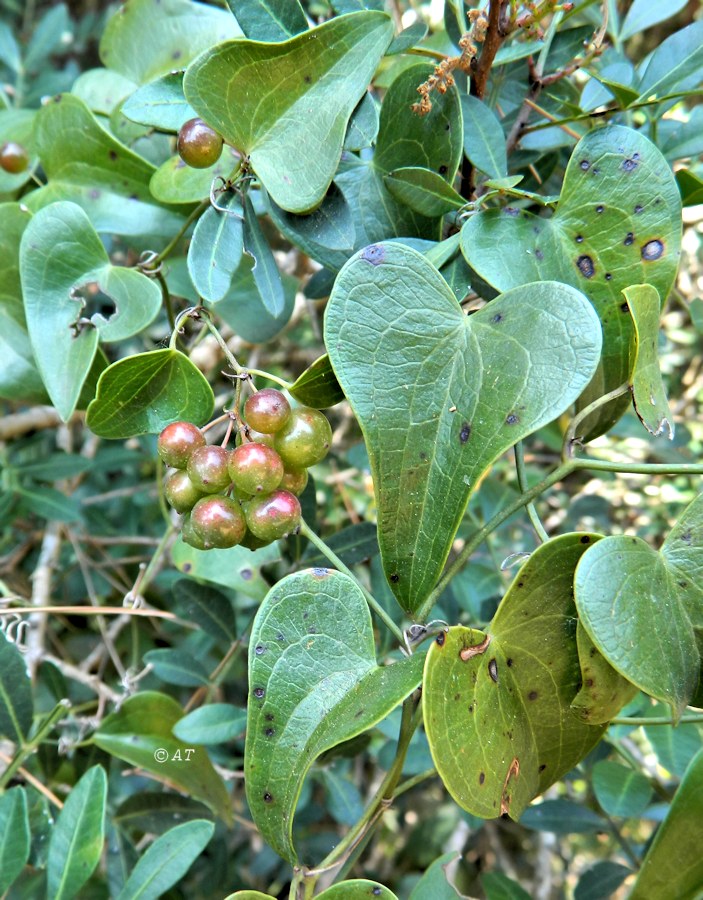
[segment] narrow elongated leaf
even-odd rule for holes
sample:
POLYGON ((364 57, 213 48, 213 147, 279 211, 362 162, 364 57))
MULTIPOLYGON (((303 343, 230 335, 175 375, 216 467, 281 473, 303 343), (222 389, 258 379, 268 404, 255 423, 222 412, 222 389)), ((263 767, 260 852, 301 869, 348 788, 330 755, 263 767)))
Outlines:
POLYGON ((168 424, 179 419, 202 425, 211 417, 214 405, 214 395, 205 377, 185 355, 176 350, 162 349, 125 358, 109 366, 99 378, 96 397, 87 410, 87 425, 99 436, 110 438, 124 438, 145 433, 158 433, 168 424))
POLYGON ((144 770, 159 780, 172 784, 194 798, 200 800, 227 822, 231 822, 231 803, 224 782, 214 769, 205 750, 200 746, 191 747, 176 739, 172 733, 174 727, 184 714, 180 706, 170 696, 146 690, 127 699, 119 710, 104 719, 94 737, 95 744, 112 755, 144 770))
POLYGON ((202 585, 190 578, 177 580, 173 586, 173 595, 176 611, 182 619, 193 622, 217 640, 224 640, 231 643, 237 639, 234 609, 231 600, 219 591, 207 585, 202 585))
POLYGON ((201 819, 184 823, 173 828, 155 840, 138 862, 118 896, 118 900, 157 900, 183 877, 211 839, 215 825, 211 822, 201 819))
POLYGON ((218 204, 224 211, 210 207, 198 221, 188 251, 188 270, 196 290, 200 296, 209 301, 216 302, 224 298, 230 289, 233 276, 241 261, 243 250, 243 210, 239 197, 230 193, 227 197, 218 199, 218 204))
POLYGON ((281 275, 270 247, 262 231, 249 196, 247 196, 244 203, 243 244, 244 250, 254 261, 252 274, 264 307, 271 316, 279 316, 283 311, 285 300, 283 285, 281 275))
POLYGON ((235 16, 246 37, 253 40, 265 42, 277 42, 284 41, 308 29, 308 24, 305 14, 298 0, 228 0, 228 4, 235 16))
POLYGON ((344 393, 336 378, 327 353, 313 362, 296 380, 289 388, 290 394, 301 403, 319 409, 324 409, 335 405, 344 399, 344 393))
POLYGON ((477 169, 493 178, 500 178, 507 175, 506 139, 499 121, 494 112, 481 99, 465 93, 461 98, 464 130, 464 153, 477 169))
POLYGON ((141 791, 127 797, 119 806, 114 815, 114 822, 124 831, 135 832, 141 835, 145 833, 162 834, 184 821, 208 818, 212 815, 206 806, 196 800, 179 794, 150 791, 141 791))
POLYGON ((667 431, 669 439, 674 438, 674 427, 659 364, 659 320, 661 304, 656 288, 650 285, 634 285, 623 290, 634 324, 632 356, 632 369, 630 381, 635 411, 647 430, 655 436, 667 431))
POLYGON ((486 633, 458 626, 441 633, 428 651, 423 682, 423 707, 426 732, 436 767, 453 799, 474 815, 490 819, 505 813, 517 821, 531 800, 575 766, 599 741, 606 726, 585 724, 569 706, 578 688, 580 673, 575 636, 575 609, 572 597, 573 572, 580 558, 598 536, 583 534, 567 534, 541 545, 521 567, 486 633))
POLYGON ((70 792, 52 830, 49 845, 47 869, 48 894, 55 900, 68 900, 77 894, 89 878, 98 863, 103 850, 107 780, 104 769, 100 766, 94 766, 88 770, 70 792))
POLYGON ((199 687, 208 684, 208 672, 202 663, 190 654, 179 648, 161 648, 144 653, 144 661, 152 666, 155 674, 159 678, 165 683, 188 687, 199 687))
POLYGON ((188 104, 183 93, 183 72, 178 71, 167 74, 143 86, 132 93, 122 106, 121 113, 134 122, 169 132, 177 132, 186 121, 195 117, 195 112, 188 104))
POLYGON ((187 70, 184 82, 185 96, 201 117, 222 134, 227 141, 250 158, 251 165, 273 199, 282 208, 292 212, 308 212, 321 202, 338 166, 348 120, 363 95, 392 36, 392 23, 385 14, 366 11, 336 18, 282 43, 274 44, 240 40, 224 43, 204 54, 187 70), (236 109, 228 98, 237 96, 236 109))
POLYGON ((428 27, 426 23, 418 20, 397 34, 393 40, 386 53, 387 56, 403 53, 420 43, 426 36, 428 32, 428 27))
POLYGON ((6 791, 0 799, 0 892, 4 893, 21 873, 28 859, 30 850, 30 833, 26 795, 23 788, 17 787, 6 791))
POLYGON ((518 883, 499 872, 491 872, 487 873, 482 873, 480 877, 481 885, 486 893, 486 900, 530 900, 530 896, 518 883))
MULTIPOLYGON (((588 133, 575 147, 565 174, 558 207, 551 220, 509 208, 482 212, 468 220, 462 230, 462 252, 476 277, 486 283, 487 295, 535 280, 554 279, 577 287, 592 301, 603 326, 603 350, 601 363, 591 385, 579 400, 579 409, 625 382, 629 376, 633 324, 621 292, 630 285, 645 283, 655 286, 662 301, 667 297, 676 276, 681 237, 681 199, 671 170, 657 148, 642 133, 614 124, 588 133), (506 266, 506 248, 510 247, 510 264, 506 266)), ((609 429, 628 406, 627 396, 606 406, 583 425, 583 437, 593 437, 609 429)))
POLYGON ((422 658, 417 656, 383 668, 376 663, 372 624, 367 604, 357 584, 348 576, 326 569, 311 569, 284 578, 269 592, 255 619, 250 640, 248 717, 245 756, 246 791, 251 813, 264 838, 283 857, 294 863, 297 858, 292 841, 292 818, 305 775, 316 757, 326 750, 353 737, 377 723, 417 687, 421 677, 422 658))
POLYGON ((424 216, 432 217, 440 216, 464 206, 466 202, 442 176, 428 169, 413 167, 407 167, 394 170, 384 177, 384 183, 391 194, 398 200, 424 216))
POLYGON ((599 804, 608 815, 618 817, 638 817, 643 813, 650 801, 652 794, 652 788, 647 778, 639 771, 610 760, 600 760, 593 767, 593 788, 599 804))
POLYGON ((632 874, 632 870, 620 864, 608 860, 604 860, 587 869, 581 877, 574 891, 574 900, 601 900, 605 897, 611 897, 627 877, 632 874))
POLYGON ((604 819, 590 809, 573 801, 562 798, 548 800, 530 807, 521 818, 520 823, 528 828, 558 834, 568 834, 591 833, 603 830, 604 826, 604 819))
POLYGON ((554 283, 533 284, 511 291, 468 318, 440 274, 423 256, 401 244, 373 244, 349 261, 338 277, 326 311, 325 336, 331 363, 361 425, 369 453, 378 509, 378 535, 386 575, 403 609, 415 613, 437 582, 469 496, 484 471, 515 442, 558 416, 575 400, 593 375, 600 350, 600 326, 587 298, 571 287, 554 283))
POLYGON ((24 659, 14 644, 7 639, 4 633, 0 633, 0 734, 19 745, 25 742, 31 728, 33 716, 33 702, 31 684, 28 676, 24 659))
POLYGON ((703 807, 703 750, 692 760, 679 786, 666 818, 657 832, 643 862, 629 900, 649 900, 655 896, 658 900, 691 900, 698 896, 703 882, 703 858, 700 853, 700 812, 703 807))

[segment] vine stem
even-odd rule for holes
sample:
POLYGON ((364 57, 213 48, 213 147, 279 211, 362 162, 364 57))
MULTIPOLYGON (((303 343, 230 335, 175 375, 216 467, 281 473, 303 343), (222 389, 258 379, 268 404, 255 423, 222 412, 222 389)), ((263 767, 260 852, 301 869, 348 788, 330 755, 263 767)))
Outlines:
MULTIPOLYGON (((528 489, 528 485, 525 467, 522 441, 519 441, 514 448, 517 478, 519 487, 523 495, 528 489)), ((549 540, 549 536, 544 527, 540 519, 539 515, 533 502, 528 502, 525 507, 528 515, 540 541, 543 543, 549 540)))
POLYGON ((300 533, 304 536, 340 571, 352 578, 359 586, 370 608, 393 634, 400 643, 404 644, 404 636, 402 631, 390 617, 373 596, 359 581, 353 573, 324 541, 309 527, 305 521, 301 519, 300 533))
POLYGON ((703 723, 703 714, 691 714, 681 716, 681 718, 675 721, 668 717, 616 717, 610 721, 610 725, 653 726, 670 726, 693 723, 703 723))
POLYGON ((573 454, 573 446, 577 442, 576 433, 577 428, 593 413, 607 404, 628 392, 630 388, 629 382, 624 382, 623 384, 593 401, 581 410, 570 422, 565 432, 562 449, 562 462, 566 462, 573 454))
POLYGON ((160 253, 156 255, 152 262, 152 266, 157 266, 171 254, 192 223, 202 215, 210 205, 209 199, 202 201, 190 214, 179 231, 160 253))
POLYGON ((34 737, 30 740, 21 744, 17 749, 12 759, 0 777, 0 790, 4 789, 27 758, 33 754, 39 745, 51 731, 56 723, 65 716, 70 709, 70 702, 64 699, 60 701, 46 717, 39 727, 34 737))

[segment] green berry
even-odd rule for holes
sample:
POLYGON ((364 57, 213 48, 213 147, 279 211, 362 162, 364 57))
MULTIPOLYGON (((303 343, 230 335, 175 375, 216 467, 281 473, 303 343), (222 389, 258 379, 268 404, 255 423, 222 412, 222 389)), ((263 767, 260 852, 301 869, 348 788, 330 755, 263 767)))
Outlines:
POLYGON ((255 551, 268 545, 271 542, 255 537, 248 529, 240 544, 243 547, 252 551, 255 551))
POLYGON ((189 166, 198 169, 207 168, 215 164, 221 156, 223 145, 223 138, 202 120, 198 118, 194 118, 187 121, 181 128, 178 135, 177 144, 178 153, 183 161, 189 166))
POLYGON ((187 515, 182 523, 181 534, 183 541, 187 544, 199 550, 206 550, 210 548, 195 532, 193 528, 190 515, 187 515))
POLYGON ((187 471, 188 475, 196 489, 206 494, 218 493, 226 488, 230 483, 230 477, 228 469, 229 453, 224 447, 210 445, 195 449, 188 460, 187 471))
POLYGON ((244 417, 248 425, 261 432, 271 434, 279 431, 285 424, 290 417, 291 407, 284 395, 278 390, 269 388, 258 391, 247 399, 244 408, 244 417))
POLYGON ((281 430, 275 434, 274 447, 281 457, 286 468, 307 468, 319 462, 327 455, 332 439, 331 427, 326 417, 316 409, 305 407, 300 407, 292 410, 290 417, 281 430))
POLYGON ((6 172, 10 174, 19 174, 23 172, 28 168, 29 162, 29 156, 26 150, 21 144, 11 141, 3 144, 0 150, 0 167, 6 172))
POLYGON ((196 503, 191 513, 190 520, 194 533, 209 547, 224 549, 232 547, 240 543, 246 532, 246 524, 244 514, 238 501, 222 496, 203 498, 196 503))
POLYGON ((178 421, 172 423, 162 430, 157 441, 157 452, 166 465, 176 468, 182 469, 186 468, 190 456, 195 449, 205 446, 206 440, 201 430, 191 423, 183 421, 178 421))
POLYGON ((247 526, 254 536, 264 541, 269 542, 282 538, 297 528, 301 518, 301 508, 298 499, 288 491, 278 490, 266 497, 255 498, 244 505, 247 526))
POLYGON ((164 492, 167 502, 179 513, 185 513, 190 511, 195 504, 204 495, 193 484, 186 472, 182 470, 179 470, 169 476, 164 487, 164 492))
POLYGON ((259 443, 245 443, 236 448, 231 454, 229 460, 229 471, 231 479, 237 489, 251 495, 258 494, 268 494, 277 488, 284 474, 284 467, 280 456, 271 448, 259 443))
POLYGON ((308 470, 304 469, 295 469, 285 470, 279 486, 279 488, 298 496, 303 492, 308 482, 308 470))
POLYGON ((246 435, 251 442, 265 445, 273 449, 274 447, 274 434, 267 434, 258 431, 253 428, 247 426, 246 431, 246 435))

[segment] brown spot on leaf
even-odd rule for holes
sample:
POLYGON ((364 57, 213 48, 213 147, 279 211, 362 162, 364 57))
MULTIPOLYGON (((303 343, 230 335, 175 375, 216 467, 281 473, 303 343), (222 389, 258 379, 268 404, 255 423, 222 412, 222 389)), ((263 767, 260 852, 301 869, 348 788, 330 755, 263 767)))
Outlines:
POLYGON ((465 647, 459 652, 460 659, 465 662, 474 657, 483 654, 491 642, 491 635, 486 635, 483 641, 477 645, 465 647))
POLYGON ((531 690, 528 694, 528 698, 530 701, 534 701, 538 699, 539 695, 537 690, 531 690))
POLYGON ((641 256, 644 261, 654 261, 659 259, 664 255, 665 249, 664 243, 660 239, 655 239, 647 242, 641 249, 641 256))
POLYGON ((482 785, 484 784, 485 780, 485 773, 483 772, 482 771, 479 775, 479 784, 482 785))
POLYGON ((265 803, 272 803, 273 801, 273 797, 271 793, 267 791, 263 795, 263 799, 265 803))
POLYGON ((587 255, 581 255, 576 261, 576 265, 583 276, 590 279, 595 274, 595 267, 592 258, 587 255))
POLYGON ((492 658, 488 663, 488 672, 490 677, 494 683, 498 683, 498 677, 497 662, 495 658, 492 658))
POLYGON ((437 637, 435 642, 437 646, 442 647, 443 647, 445 643, 446 637, 444 632, 441 632, 437 637))

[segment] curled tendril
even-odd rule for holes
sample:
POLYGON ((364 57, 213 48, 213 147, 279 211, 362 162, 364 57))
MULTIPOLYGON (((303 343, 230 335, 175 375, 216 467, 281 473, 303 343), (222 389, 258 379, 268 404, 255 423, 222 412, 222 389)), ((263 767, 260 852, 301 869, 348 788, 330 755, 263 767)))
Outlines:
POLYGON ((234 210, 219 205, 216 198, 220 195, 229 192, 239 193, 239 190, 233 187, 233 185, 221 176, 216 176, 213 180, 210 186, 209 196, 212 207, 218 211, 231 216, 243 221, 245 217, 234 210), (216 185, 220 182, 221 186, 216 185))
POLYGON ((145 274, 150 276, 154 276, 160 273, 163 267, 163 262, 158 262, 157 266, 151 265, 158 259, 158 255, 155 251, 149 250, 145 250, 140 255, 136 268, 145 274))

